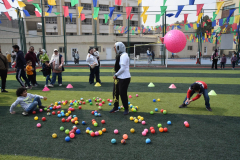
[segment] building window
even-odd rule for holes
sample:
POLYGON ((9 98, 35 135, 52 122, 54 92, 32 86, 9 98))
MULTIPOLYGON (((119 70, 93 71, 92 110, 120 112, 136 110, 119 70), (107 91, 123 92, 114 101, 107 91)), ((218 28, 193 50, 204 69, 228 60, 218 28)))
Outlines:
POLYGON ((82 25, 92 25, 92 19, 90 18, 86 18, 86 19, 82 21, 82 25))
POLYGON ((58 33, 56 32, 46 32, 46 35, 58 35, 58 33))
POLYGON ((138 21, 130 21, 130 26, 138 27, 138 21))
POLYGON ((204 47, 204 53, 207 53, 207 47, 204 47))
POLYGON ((223 7, 223 10, 228 10, 234 8, 235 8, 235 4, 231 5, 223 7))
POLYGON ((70 18, 65 18, 65 23, 68 24, 76 24, 76 18, 72 18, 72 22, 70 18))
POLYGON ((122 12, 123 11, 123 7, 121 6, 115 6, 114 5, 115 9, 114 11, 118 12, 122 12))
POLYGON ((132 10, 133 13, 137 13, 138 11, 138 7, 133 7, 132 10))
POLYGON ((92 8, 91 9, 91 4, 82 3, 83 9, 84 10, 91 10, 92 8))
POLYGON ((66 35, 77 35, 77 33, 66 33, 66 35))
POLYGON ((57 24, 57 17, 46 17, 45 21, 47 21, 44 23, 49 24, 57 24))
POLYGON ((99 5, 99 10, 102 11, 109 11, 109 6, 107 5, 99 5))
POLYGON ((69 9, 76 9, 76 6, 71 6, 71 3, 69 2, 65 2, 65 6, 68 6, 69 9))
POLYGON ((192 46, 188 46, 187 50, 192 50, 193 47, 192 46))
POLYGON ((110 34, 106 33, 101 33, 98 35, 106 35, 106 36, 110 34))
POLYGON ((99 19, 99 24, 102 25, 108 25, 109 24, 109 20, 106 24, 105 21, 105 19, 99 19))
POLYGON ((123 26, 123 20, 115 20, 114 23, 114 25, 119 26, 123 26))
POLYGON ((59 47, 59 53, 64 53, 65 50, 64 47, 59 47))
POLYGON ((82 35, 92 35, 92 33, 82 33, 82 35))

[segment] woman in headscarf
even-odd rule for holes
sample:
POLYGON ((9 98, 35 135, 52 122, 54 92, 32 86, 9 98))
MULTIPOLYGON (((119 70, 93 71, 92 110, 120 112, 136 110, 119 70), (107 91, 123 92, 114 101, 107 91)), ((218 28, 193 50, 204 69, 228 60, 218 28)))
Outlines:
POLYGON ((59 53, 57 49, 54 49, 54 52, 49 63, 51 64, 52 68, 52 80, 48 86, 50 87, 54 87, 54 85, 56 81, 56 76, 58 76, 58 82, 59 86, 62 86, 62 73, 64 70, 63 64, 64 62, 63 56, 60 54, 59 53))

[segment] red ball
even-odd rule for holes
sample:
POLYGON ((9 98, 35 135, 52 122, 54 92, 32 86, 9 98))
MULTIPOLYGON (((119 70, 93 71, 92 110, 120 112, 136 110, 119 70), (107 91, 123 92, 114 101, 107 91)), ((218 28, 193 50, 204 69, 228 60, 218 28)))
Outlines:
POLYGON ((65 118, 62 118, 62 122, 65 122, 66 121, 65 118))
POLYGON ((108 103, 110 100, 111 99, 107 99, 108 103))
POLYGON ((168 129, 166 127, 163 129, 165 133, 166 131, 167 133, 168 129))
POLYGON ((46 118, 44 117, 42 117, 42 121, 46 121, 46 118))
POLYGON ((60 114, 62 112, 58 111, 57 114, 60 114))
POLYGON ((102 104, 105 104, 105 101, 102 101, 102 104))
POLYGON ((91 114, 94 115, 94 111, 92 111, 91 114))
POLYGON ((80 106, 77 108, 82 109, 82 107, 80 106))
POLYGON ((66 122, 69 122, 71 120, 67 119, 66 118, 66 122))
POLYGON ((153 130, 152 128, 151 133, 154 134, 155 132, 154 128, 153 130))
POLYGON ((85 102, 81 103, 85 105, 85 102))
POLYGON ((32 114, 36 114, 36 111, 33 111, 32 114))
POLYGON ((151 130, 155 128, 151 126, 150 129, 151 130))
POLYGON ((53 110, 52 115, 55 115, 55 112, 53 110))
POLYGON ((74 132, 73 134, 72 132, 70 135, 70 138, 74 138, 75 136, 74 132))
POLYGON ((95 103, 97 100, 98 99, 95 99, 95 103))
POLYGON ((53 110, 56 110, 56 106, 55 107, 54 105, 53 110))
POLYGON ((104 124, 105 124, 105 120, 102 120, 101 123, 104 124))
POLYGON ((72 128, 76 131, 78 128, 76 127, 72 128))
POLYGON ((73 133, 77 132, 73 129, 70 131, 73 133))
POLYGON ((161 111, 162 114, 164 110, 164 109, 159 110, 161 111))
POLYGON ((75 111, 74 107, 73 109, 72 107, 71 111, 75 111))
POLYGON ((92 118, 92 122, 97 120, 93 119, 92 118))
POLYGON ((90 134, 93 138, 95 135, 95 133, 93 132, 90 134))
POLYGON ((69 136, 72 132, 73 133, 72 129, 70 132, 69 130, 69 136))
POLYGON ((82 103, 82 101, 78 102, 81 103, 82 103))
POLYGON ((186 123, 185 126, 186 127, 188 128, 189 127, 189 123, 186 123))
POLYGON ((74 124, 75 124, 75 120, 70 121, 74 124))

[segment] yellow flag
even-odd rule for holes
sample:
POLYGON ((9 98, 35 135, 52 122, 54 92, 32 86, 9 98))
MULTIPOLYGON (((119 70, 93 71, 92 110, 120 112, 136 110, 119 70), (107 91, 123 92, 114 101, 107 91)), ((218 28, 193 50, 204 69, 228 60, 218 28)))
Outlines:
POLYGON ((56 4, 55 0, 48 0, 48 4, 53 6, 56 5, 56 4))
POLYGON ((234 23, 239 23, 239 15, 236 15, 234 21, 234 23))
POLYGON ((203 14, 204 13, 199 13, 197 21, 198 24, 200 20, 203 14))
POLYGON ((138 0, 138 6, 142 1, 143 0, 138 0))
POLYGON ((77 18, 80 18, 80 15, 82 11, 83 7, 81 6, 78 7, 79 17, 77 18))
POLYGON ((138 30, 138 33, 140 33, 140 30, 138 30))
POLYGON ((122 33, 120 32, 122 31, 118 30, 119 33, 122 33))
POLYGON ((193 25, 194 30, 197 30, 197 24, 195 22, 193 25))
POLYGON ((149 15, 144 14, 143 17, 143 21, 145 25, 147 18, 147 16, 149 15))
POLYGON ((205 32, 205 38, 207 38, 207 34, 205 32))
POLYGON ((47 12, 45 12, 45 16, 49 16, 49 13, 47 12))
POLYGON ((149 9, 149 6, 147 6, 143 7, 144 10, 140 17, 143 17, 148 9, 149 9))
POLYGON ((18 4, 20 8, 27 6, 21 1, 18 1, 18 4))
MULTIPOLYGON (((21 16, 21 12, 19 10, 19 17, 22 18, 21 16)), ((17 8, 16 11, 15 9, 16 13, 18 13, 17 8)))
POLYGON ((96 18, 93 19, 96 20, 97 20, 97 16, 96 18))
POLYGON ((151 26, 151 27, 153 31, 153 26, 151 26))
POLYGON ((222 2, 217 2, 217 12, 216 10, 215 14, 218 14, 221 7, 223 5, 224 1, 222 2))
POLYGON ((214 30, 214 29, 212 29, 211 31, 213 34, 214 30))

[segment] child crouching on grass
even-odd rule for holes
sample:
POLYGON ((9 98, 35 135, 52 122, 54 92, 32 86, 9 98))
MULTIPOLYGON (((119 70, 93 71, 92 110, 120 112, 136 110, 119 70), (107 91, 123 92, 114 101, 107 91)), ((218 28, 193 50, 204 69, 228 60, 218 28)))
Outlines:
POLYGON ((41 99, 47 100, 47 98, 42 96, 30 94, 31 93, 27 93, 27 89, 22 87, 20 88, 18 88, 16 92, 17 97, 18 97, 16 101, 12 104, 10 108, 10 112, 11 114, 15 114, 15 110, 14 112, 13 110, 19 103, 21 106, 24 110, 25 111, 21 113, 25 116, 29 114, 27 113, 31 113, 36 110, 38 104, 39 108, 45 108, 45 106, 42 106, 41 99), (33 97, 34 99, 32 102, 33 97))

